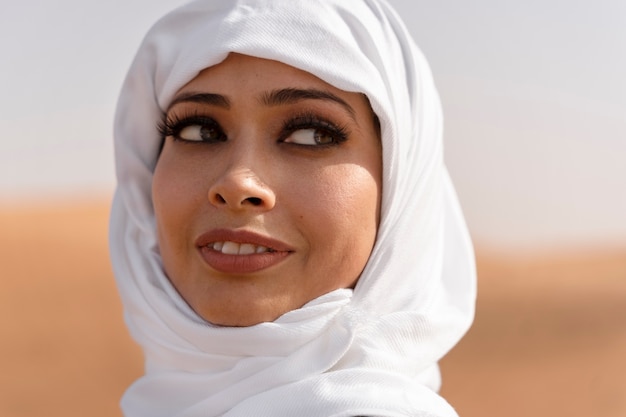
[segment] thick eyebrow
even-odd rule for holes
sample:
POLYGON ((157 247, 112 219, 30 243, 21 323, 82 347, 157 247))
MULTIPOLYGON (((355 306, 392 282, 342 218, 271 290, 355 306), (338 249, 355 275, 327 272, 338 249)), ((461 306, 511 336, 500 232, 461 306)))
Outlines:
POLYGON ((189 93, 184 93, 178 96, 171 102, 166 111, 166 113, 174 106, 177 104, 187 102, 211 105, 224 108, 230 110, 231 104, 228 98, 219 94, 209 93, 187 92, 189 93))
POLYGON ((307 89, 285 88, 263 93, 260 98, 261 103, 267 106, 275 106, 291 104, 304 100, 317 100, 332 101, 341 105, 348 113, 352 119, 356 120, 356 114, 353 108, 345 101, 331 92, 315 89, 307 89))

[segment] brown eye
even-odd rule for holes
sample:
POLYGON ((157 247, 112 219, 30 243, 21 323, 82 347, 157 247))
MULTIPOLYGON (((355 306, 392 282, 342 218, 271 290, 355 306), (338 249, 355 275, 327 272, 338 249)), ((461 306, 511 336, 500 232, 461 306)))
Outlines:
POLYGON ((311 129, 299 129, 291 133, 291 135, 284 141, 290 143, 294 143, 302 145, 321 145, 330 144, 335 142, 335 138, 329 133, 323 130, 319 129, 309 128, 311 129))
POLYGON ((315 133, 315 142, 318 144, 329 144, 335 142, 335 138, 332 135, 325 131, 320 130, 316 130, 315 133))
POLYGON ((206 142, 215 142, 224 140, 224 135, 222 131, 216 126, 206 125, 192 125, 184 127, 180 130, 177 136, 178 139, 189 141, 206 142))
POLYGON ((227 137, 220 125, 213 118, 196 115, 181 117, 175 114, 174 115, 164 116, 164 118, 157 128, 162 138, 171 138, 175 141, 187 142, 210 143, 222 142, 227 140, 227 137))
POLYGON ((283 134, 279 136, 279 140, 282 142, 305 147, 317 148, 340 145, 348 139, 348 129, 317 115, 305 113, 305 114, 295 117, 286 121, 282 130, 283 134))

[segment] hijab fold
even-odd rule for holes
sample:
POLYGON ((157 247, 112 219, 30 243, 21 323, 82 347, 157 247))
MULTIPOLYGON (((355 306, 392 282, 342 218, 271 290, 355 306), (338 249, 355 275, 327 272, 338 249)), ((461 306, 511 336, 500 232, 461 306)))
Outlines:
POLYGON ((288 416, 343 417, 366 416, 456 417, 454 410, 436 392, 439 387, 438 361, 461 338, 473 320, 475 293, 475 271, 472 247, 456 196, 442 160, 442 111, 428 65, 394 10, 383 0, 197 0, 170 13, 155 24, 145 38, 126 77, 118 103, 114 135, 118 185, 113 203, 110 230, 111 257, 130 332, 145 352, 146 373, 126 391, 121 404, 126 417, 288 416), (381 217, 375 248, 354 290, 340 289, 320 297, 272 322, 243 328, 218 327, 204 321, 181 298, 163 272, 151 199, 151 184, 160 144, 156 126, 175 93, 202 70, 223 61, 230 52, 275 60, 308 72, 344 91, 365 93, 381 123, 383 166, 381 217))

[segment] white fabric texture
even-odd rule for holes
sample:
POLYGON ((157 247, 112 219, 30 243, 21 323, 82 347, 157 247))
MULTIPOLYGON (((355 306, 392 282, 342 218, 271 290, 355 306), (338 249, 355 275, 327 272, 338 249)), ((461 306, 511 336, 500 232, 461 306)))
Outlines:
POLYGON ((466 332, 473 318, 475 298, 475 268, 471 242, 442 158, 442 118, 439 100, 428 65, 395 12, 384 0, 199 0, 179 8, 158 21, 144 39, 123 85, 115 120, 115 150, 118 185, 113 202, 110 235, 111 257, 130 332, 145 352, 145 374, 126 391, 121 404, 126 417, 288 416, 345 417, 360 416, 457 416, 452 407, 436 393, 440 385, 437 363, 466 332), (341 89, 366 94, 381 123, 383 150, 383 190, 380 226, 373 252, 354 290, 338 289, 278 318, 275 322, 240 328, 216 327, 202 320, 178 294, 162 271, 151 199, 151 181, 161 141, 155 126, 175 93, 203 69, 221 62, 231 52, 276 60, 308 72, 341 89))

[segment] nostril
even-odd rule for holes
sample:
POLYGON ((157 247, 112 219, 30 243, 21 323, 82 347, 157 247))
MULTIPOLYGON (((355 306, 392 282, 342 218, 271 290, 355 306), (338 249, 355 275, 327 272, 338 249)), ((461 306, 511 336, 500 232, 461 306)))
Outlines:
POLYGON ((226 203, 226 201, 220 194, 216 194, 215 197, 215 199, 218 201, 216 202, 222 203, 226 203))
POLYGON ((262 204, 262 202, 261 198, 255 197, 250 197, 245 200, 249 201, 252 205, 257 206, 258 206, 262 204))

